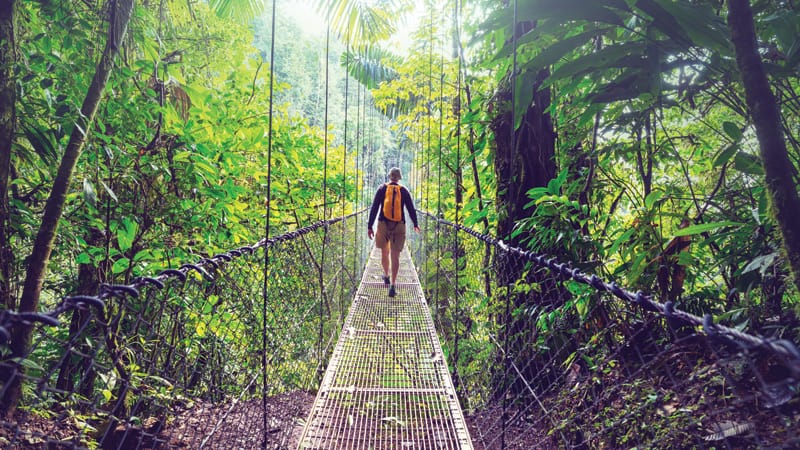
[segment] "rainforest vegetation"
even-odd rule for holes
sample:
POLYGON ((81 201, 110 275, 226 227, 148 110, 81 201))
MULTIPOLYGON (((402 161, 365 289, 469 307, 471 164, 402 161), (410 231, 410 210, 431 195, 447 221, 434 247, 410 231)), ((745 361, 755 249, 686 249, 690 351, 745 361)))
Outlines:
MULTIPOLYGON (((255 0, 2 0, 0 7, 0 309, 23 313, 49 310, 68 294, 93 294, 102 284, 118 284, 264 238, 266 216, 271 235, 363 209, 391 166, 401 166, 419 208, 525 248, 546 253, 688 311, 747 332, 797 340, 800 278, 800 7, 796 2, 767 0, 425 0, 318 0, 304 6, 323 17, 322 27, 311 34, 280 0, 272 22, 272 2, 255 0)), ((17 324, 1 358, 25 358, 31 346, 32 324, 17 324)), ((23 394, 3 370, 2 413, 12 417, 23 394)), ((475 320, 491 316, 475 302, 475 320)), ((520 273, 506 273, 498 283, 510 284, 520 273)), ((481 273, 462 286, 481 285, 481 273)))

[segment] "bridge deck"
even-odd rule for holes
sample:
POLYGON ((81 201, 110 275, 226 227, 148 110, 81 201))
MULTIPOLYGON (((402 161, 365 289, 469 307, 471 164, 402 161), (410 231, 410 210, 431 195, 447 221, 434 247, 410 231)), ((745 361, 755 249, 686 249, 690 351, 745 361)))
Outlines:
POLYGON ((407 249, 401 255, 401 268, 397 282, 397 297, 389 298, 387 287, 383 284, 379 250, 374 249, 368 262, 359 287, 306 424, 299 449, 472 449, 472 445, 422 289, 407 249))

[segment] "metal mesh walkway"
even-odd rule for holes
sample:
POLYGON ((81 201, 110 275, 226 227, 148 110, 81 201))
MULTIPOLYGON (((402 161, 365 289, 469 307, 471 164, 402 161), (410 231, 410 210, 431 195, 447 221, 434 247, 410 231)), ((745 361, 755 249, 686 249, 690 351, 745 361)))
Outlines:
POLYGON ((422 290, 408 251, 403 250, 397 284, 397 296, 391 299, 382 280, 379 250, 374 249, 368 262, 360 285, 308 419, 300 443, 299 449, 472 449, 472 445, 422 290))

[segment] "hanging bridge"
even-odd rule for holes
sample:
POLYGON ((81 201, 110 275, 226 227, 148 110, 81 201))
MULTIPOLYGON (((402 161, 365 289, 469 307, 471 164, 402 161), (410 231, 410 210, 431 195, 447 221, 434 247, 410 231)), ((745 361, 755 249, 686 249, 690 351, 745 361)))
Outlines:
POLYGON ((0 312, 0 345, 24 327, 33 327, 33 347, 25 360, 1 360, 3 399, 18 385, 22 394, 14 414, 0 418, 0 448, 211 449, 597 448, 792 448, 800 445, 800 355, 791 341, 749 334, 715 322, 710 314, 696 315, 585 273, 566 262, 510 246, 500 240, 431 215, 422 215, 423 234, 408 243, 396 298, 389 298, 364 236, 363 211, 316 224, 119 285, 103 285, 94 293, 48 298, 46 311, 24 314, 0 312))

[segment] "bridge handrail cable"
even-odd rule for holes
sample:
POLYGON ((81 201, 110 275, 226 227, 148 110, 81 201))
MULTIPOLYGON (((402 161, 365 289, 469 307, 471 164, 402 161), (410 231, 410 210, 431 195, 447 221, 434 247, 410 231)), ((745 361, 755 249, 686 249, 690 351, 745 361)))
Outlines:
POLYGON ((700 327, 706 336, 723 339, 744 348, 765 348, 774 354, 783 358, 795 377, 800 377, 800 351, 794 343, 785 339, 777 339, 749 334, 730 327, 714 323, 712 315, 707 313, 702 317, 677 309, 673 302, 660 303, 651 295, 640 290, 635 292, 622 287, 615 282, 608 282, 594 274, 589 275, 582 271, 545 254, 515 247, 489 234, 479 232, 463 225, 446 220, 424 210, 417 210, 422 214, 431 218, 441 224, 469 234, 475 238, 507 253, 513 254, 539 266, 547 268, 562 276, 592 287, 600 292, 607 292, 622 300, 673 320, 677 320, 696 327, 700 327))
POLYGON ((276 243, 290 241, 313 232, 364 213, 367 208, 342 216, 317 222, 282 234, 269 239, 262 239, 254 244, 242 246, 210 257, 201 259, 194 263, 186 263, 176 269, 172 268, 163 270, 154 276, 142 276, 134 278, 130 284, 105 284, 101 285, 97 294, 93 295, 76 295, 64 297, 53 309, 43 312, 16 312, 9 310, 0 311, 0 344, 6 343, 10 338, 10 327, 16 323, 31 323, 36 322, 51 326, 60 326, 59 316, 72 309, 95 308, 100 312, 104 311, 106 299, 127 295, 138 298, 141 289, 148 285, 162 290, 170 280, 177 279, 184 282, 191 271, 195 271, 208 280, 214 280, 207 268, 216 269, 222 264, 244 255, 253 253, 260 248, 270 247, 276 243))

